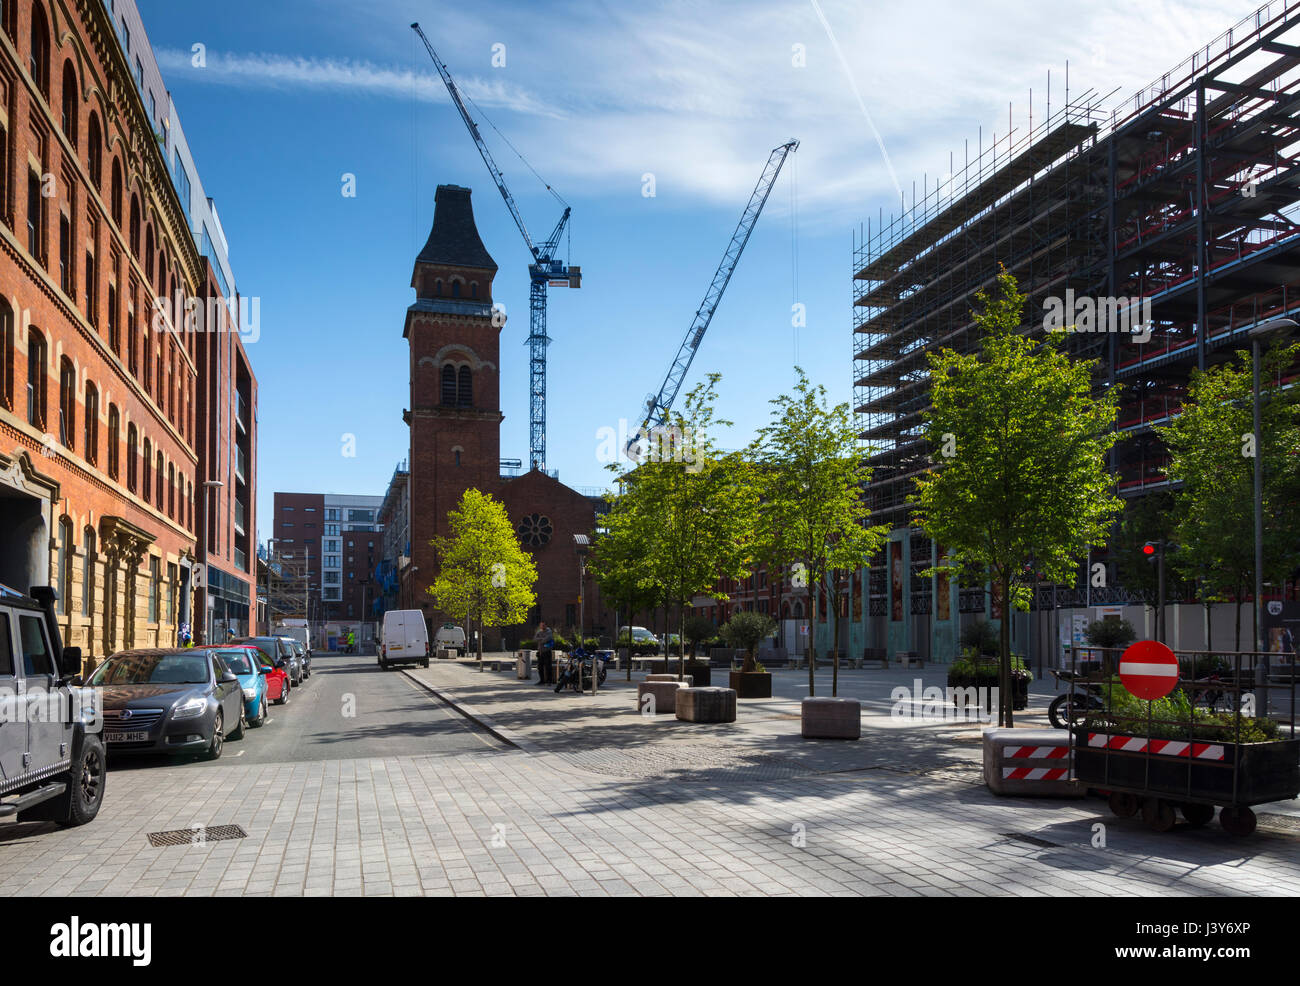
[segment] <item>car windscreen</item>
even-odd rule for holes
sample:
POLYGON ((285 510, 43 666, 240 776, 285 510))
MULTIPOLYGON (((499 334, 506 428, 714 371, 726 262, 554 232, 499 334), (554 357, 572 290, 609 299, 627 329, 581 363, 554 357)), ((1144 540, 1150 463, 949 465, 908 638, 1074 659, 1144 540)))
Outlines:
POLYGON ((95 686, 125 684, 206 684, 208 680, 208 659, 204 653, 170 654, 127 654, 112 657, 97 669, 91 677, 89 684, 95 686))
POLYGON ((254 674, 252 662, 246 652, 241 650, 221 650, 217 652, 232 672, 238 675, 254 674))

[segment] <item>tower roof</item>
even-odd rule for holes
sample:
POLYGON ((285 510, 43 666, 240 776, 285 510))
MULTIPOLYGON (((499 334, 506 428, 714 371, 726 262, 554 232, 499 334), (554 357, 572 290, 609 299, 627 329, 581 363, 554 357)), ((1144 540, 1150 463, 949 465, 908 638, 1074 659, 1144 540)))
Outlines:
POLYGON ((435 195, 435 216, 428 240, 416 259, 416 263, 441 264, 497 270, 497 265, 485 248, 476 227, 472 209, 470 189, 454 185, 439 185, 435 195))

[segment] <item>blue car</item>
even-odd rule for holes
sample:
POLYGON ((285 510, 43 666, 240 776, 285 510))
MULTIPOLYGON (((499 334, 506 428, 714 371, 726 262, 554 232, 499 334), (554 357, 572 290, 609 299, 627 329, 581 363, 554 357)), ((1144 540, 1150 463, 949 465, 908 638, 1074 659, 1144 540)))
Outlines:
POLYGON ((267 678, 260 670, 261 665, 260 652, 250 645, 226 645, 214 649, 238 679, 243 695, 246 719, 250 726, 259 727, 266 722, 269 703, 267 678))

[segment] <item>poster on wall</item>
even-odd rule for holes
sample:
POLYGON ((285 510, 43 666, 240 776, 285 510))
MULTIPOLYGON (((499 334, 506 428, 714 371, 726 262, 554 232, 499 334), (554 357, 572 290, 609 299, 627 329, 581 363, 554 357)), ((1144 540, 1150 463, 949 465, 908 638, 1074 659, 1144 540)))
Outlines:
POLYGON ((892 541, 890 547, 891 610, 891 620, 900 622, 903 618, 903 546, 901 541, 892 541))

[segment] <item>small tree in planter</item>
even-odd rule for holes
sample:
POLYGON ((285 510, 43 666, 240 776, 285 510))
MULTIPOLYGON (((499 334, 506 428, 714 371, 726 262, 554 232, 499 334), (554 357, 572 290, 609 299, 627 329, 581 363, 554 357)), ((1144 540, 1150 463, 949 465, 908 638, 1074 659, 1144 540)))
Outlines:
POLYGON ((718 631, 711 619, 698 613, 687 618, 683 625, 683 636, 690 646, 691 659, 696 659, 698 645, 702 642, 712 639, 718 631))
MULTIPOLYGON (((1085 633, 1086 640, 1092 646, 1108 650, 1121 649, 1134 641, 1137 635, 1135 629, 1129 621, 1118 617, 1110 616, 1089 624, 1085 633)), ((1110 655, 1105 655, 1104 665, 1113 669, 1113 664, 1110 655)))
POLYGON ((773 619, 765 614, 752 611, 742 611, 735 614, 722 628, 721 633, 728 646, 745 651, 745 658, 740 670, 730 672, 730 685, 740 698, 767 698, 772 696, 771 675, 755 660, 755 651, 758 643, 775 632, 777 625, 773 619))
POLYGON ((997 654, 999 643, 998 632, 989 621, 981 619, 974 621, 961 630, 960 641, 962 648, 970 648, 974 650, 977 656, 993 656, 997 654))

